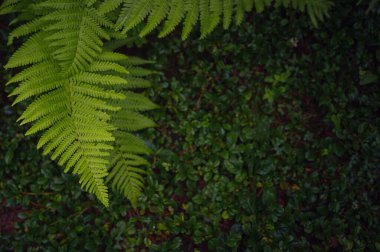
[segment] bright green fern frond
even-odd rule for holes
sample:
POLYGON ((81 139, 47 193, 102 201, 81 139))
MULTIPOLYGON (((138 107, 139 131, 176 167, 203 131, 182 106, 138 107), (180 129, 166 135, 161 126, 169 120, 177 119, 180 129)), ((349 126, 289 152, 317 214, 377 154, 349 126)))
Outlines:
POLYGON ((49 42, 49 46, 53 52, 54 58, 58 59, 61 67, 65 71, 70 74, 77 73, 87 68, 102 51, 103 41, 101 40, 110 38, 105 29, 112 24, 103 16, 94 9, 89 7, 83 7, 79 1, 69 1, 57 4, 55 0, 42 3, 40 7, 50 7, 54 9, 53 12, 43 17, 43 19, 52 23, 44 29, 52 33, 44 39, 49 42))
POLYGON ((12 77, 7 83, 7 85, 14 83, 23 81, 32 78, 42 78, 45 73, 48 72, 52 71, 56 71, 58 70, 54 64, 53 62, 44 60, 46 61, 40 62, 42 63, 35 64, 19 73, 12 77))
POLYGON ((43 31, 34 35, 27 40, 12 56, 8 62, 5 66, 6 69, 29 65, 34 63, 38 63, 42 61, 47 60, 52 57, 48 49, 48 44, 43 42, 46 35, 43 31))
MULTIPOLYGON (((37 148, 43 148, 43 155, 50 154, 52 159, 57 161, 59 165, 65 166, 65 172, 71 171, 80 177, 79 181, 84 189, 95 194, 104 205, 108 206, 108 192, 104 180, 108 174, 109 160, 115 139, 113 132, 117 129, 114 118, 124 122, 122 129, 137 130, 153 125, 150 119, 138 113, 156 107, 146 97, 128 92, 124 94, 116 86, 129 89, 135 86, 148 86, 145 80, 130 74, 129 68, 138 75, 145 76, 151 73, 135 65, 126 63, 131 60, 123 54, 104 51, 103 41, 110 38, 108 32, 112 25, 103 14, 92 7, 95 1, 57 0, 46 0, 35 4, 40 12, 36 14, 37 18, 21 26, 14 31, 12 37, 31 36, 11 58, 6 66, 7 68, 26 67, 23 71, 15 75, 7 84, 19 83, 10 96, 16 96, 15 103, 22 101, 30 101, 30 104, 19 119, 21 124, 33 123, 26 135, 41 133, 37 148)), ((142 153, 143 148, 135 140, 138 152, 142 153)))

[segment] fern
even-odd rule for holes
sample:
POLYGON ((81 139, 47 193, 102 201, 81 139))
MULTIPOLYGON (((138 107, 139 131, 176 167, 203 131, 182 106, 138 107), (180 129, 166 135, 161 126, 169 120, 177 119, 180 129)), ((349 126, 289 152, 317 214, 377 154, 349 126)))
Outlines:
POLYGON ((139 155, 143 154, 147 155, 151 153, 149 149, 142 140, 131 134, 123 132, 114 132, 115 136, 117 140, 115 150, 113 153, 109 167, 111 171, 109 176, 107 178, 107 182, 111 184, 112 189, 120 192, 126 196, 131 202, 133 206, 135 206, 139 195, 141 194, 143 187, 143 176, 146 172, 142 167, 149 165, 148 161, 140 157, 139 155), (130 147, 132 143, 133 148, 130 147))
MULTIPOLYGON (((104 205, 108 206, 108 190, 104 180, 109 173, 110 158, 113 154, 115 138, 114 133, 120 120, 127 120, 122 129, 129 125, 128 130, 135 130, 154 125, 151 121, 137 112, 144 108, 155 108, 144 96, 122 91, 139 86, 148 86, 137 76, 131 81, 123 76, 132 76, 125 65, 129 57, 104 50, 104 41, 110 39, 109 30, 114 26, 99 10, 93 7, 94 1, 81 2, 74 0, 59 1, 55 0, 47 0, 35 4, 37 18, 15 29, 11 35, 10 40, 29 35, 29 39, 19 48, 9 61, 5 68, 27 67, 14 76, 7 84, 19 83, 10 96, 17 96, 14 103, 32 99, 31 103, 19 119, 21 124, 34 123, 25 135, 41 133, 37 148, 44 148, 43 154, 50 154, 52 159, 65 166, 65 172, 71 171, 79 176, 79 180, 83 188, 96 195, 104 205), (120 118, 119 122, 112 118, 120 118)), ((133 201, 138 197, 137 190, 126 195, 133 201)), ((151 73, 131 67, 131 71, 145 75, 151 73)), ((123 143, 133 149, 135 142, 123 143)), ((138 178, 130 177, 131 183, 138 178)))
POLYGON ((117 29, 125 33, 136 27, 146 19, 145 27, 141 29, 140 36, 145 36, 156 28, 164 21, 164 24, 158 37, 164 37, 174 30, 183 20, 184 25, 182 33, 182 39, 186 39, 197 23, 200 22, 201 29, 201 38, 203 38, 213 31, 222 19, 224 28, 228 29, 232 21, 233 14, 235 17, 235 21, 238 25, 243 21, 245 12, 250 12, 254 6, 257 12, 261 12, 267 7, 273 5, 278 6, 291 7, 303 11, 307 11, 313 24, 317 26, 319 21, 321 21, 327 16, 332 4, 332 0, 184 0, 152 1, 144 0, 140 1, 125 0, 117 22, 117 29))
POLYGON ((20 10, 24 2, 21 1, 23 0, 4 0, 1 6, 0 10, 0 14, 7 14, 15 12, 20 10))
POLYGON ((132 132, 151 127, 155 125, 153 121, 148 118, 141 115, 137 112, 149 110, 156 108, 156 105, 141 95, 132 93, 126 93, 127 99, 117 102, 122 109, 115 114, 113 118, 113 124, 120 130, 114 132, 114 134, 116 141, 115 149, 111 157, 111 161, 109 166, 110 170, 110 174, 107 178, 107 182, 111 184, 112 188, 119 191, 125 195, 135 207, 137 199, 142 192, 143 184, 143 179, 142 175, 146 173, 141 167, 144 167, 150 165, 148 161, 138 155, 149 155, 151 151, 142 140, 130 133, 132 132))
POLYGON ((108 186, 125 195, 135 207, 138 198, 142 192, 145 168, 150 163, 143 157, 152 153, 143 140, 137 137, 137 131, 156 126, 154 122, 142 113, 155 109, 156 105, 142 95, 131 92, 135 89, 147 88, 151 85, 146 77, 157 72, 145 69, 143 65, 153 62, 134 57, 129 57, 113 51, 118 46, 122 45, 130 40, 130 31, 135 29, 141 36, 145 36, 161 26, 158 36, 163 37, 171 33, 179 25, 183 24, 182 39, 187 39, 195 26, 200 23, 201 38, 208 36, 221 22, 226 30, 234 22, 239 25, 244 19, 245 13, 254 10, 259 13, 272 6, 294 8, 308 13, 312 22, 316 25, 327 16, 333 2, 327 0, 128 0, 4 0, 0 7, 0 14, 18 13, 12 24, 20 24, 9 36, 8 43, 12 44, 15 39, 25 38, 25 42, 13 55, 5 67, 9 69, 18 68, 22 69, 8 81, 7 85, 16 85, 10 96, 15 97, 14 104, 26 101, 29 105, 17 121, 22 125, 32 124, 25 135, 40 134, 37 149, 43 149, 43 154, 48 155, 67 171, 78 175, 81 186, 86 190, 94 194, 105 206, 109 205, 108 186))

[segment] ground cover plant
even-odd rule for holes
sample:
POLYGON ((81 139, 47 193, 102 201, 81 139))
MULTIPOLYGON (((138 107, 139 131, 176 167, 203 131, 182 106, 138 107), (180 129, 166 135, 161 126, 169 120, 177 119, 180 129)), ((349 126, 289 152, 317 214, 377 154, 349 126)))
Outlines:
MULTIPOLYGON (((375 10, 368 11, 369 1, 356 5, 358 1, 343 1, 335 4, 329 19, 316 28, 307 16, 291 10, 271 9, 260 14, 250 14, 240 27, 232 25, 228 32, 219 27, 203 40, 198 40, 197 34, 191 34, 190 40, 182 42, 179 30, 163 40, 139 39, 119 52, 156 61, 152 69, 163 73, 152 77, 153 86, 144 93, 161 107, 150 114, 157 124, 156 129, 143 133, 153 150, 152 165, 147 168, 146 186, 134 209, 121 197, 115 195, 108 209, 99 205, 92 196, 82 192, 72 175, 62 173, 55 163, 41 156, 36 149, 37 137, 24 136, 25 126, 17 126, 16 120, 25 109, 25 102, 11 108, 14 98, 6 98, 16 87, 4 85, 10 78, 10 73, 2 70, 2 81, 0 153, 0 190, 2 197, 0 216, 0 250, 61 251, 119 251, 346 251, 376 251, 380 248, 378 168, 380 148, 379 121, 379 35, 378 31, 379 17, 375 10)), ((10 56, 9 47, 4 46, 10 31, 3 17, 1 57, 4 65, 10 56)))

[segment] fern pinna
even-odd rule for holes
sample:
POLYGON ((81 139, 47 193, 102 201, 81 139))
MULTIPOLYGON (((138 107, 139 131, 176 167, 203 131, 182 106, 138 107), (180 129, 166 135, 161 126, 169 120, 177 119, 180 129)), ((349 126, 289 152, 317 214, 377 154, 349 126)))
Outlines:
POLYGON ((18 120, 22 124, 33 123, 26 135, 41 133, 37 148, 43 148, 43 153, 48 154, 61 165, 65 167, 64 171, 79 174, 79 181, 83 188, 96 196, 105 206, 109 206, 108 193, 108 183, 113 189, 122 193, 135 205, 137 200, 143 189, 144 169, 149 163, 143 157, 152 153, 143 141, 133 133, 154 126, 154 122, 141 113, 156 108, 155 104, 141 94, 132 92, 133 89, 149 87, 149 82, 143 78, 153 72, 141 68, 146 61, 114 52, 104 43, 126 38, 130 30, 137 29, 141 37, 147 35, 162 24, 159 37, 166 36, 183 22, 182 38, 186 39, 199 21, 201 37, 204 37, 213 31, 220 22, 226 30, 233 22, 240 24, 244 17, 244 13, 255 9, 258 13, 271 6, 292 7, 307 12, 315 25, 327 15, 332 3, 328 0, 172 0, 168 1, 152 0, 5 0, 0 7, 0 14, 19 13, 13 23, 23 23, 9 35, 9 43, 18 38, 26 37, 25 41, 11 58, 5 67, 23 69, 6 83, 18 85, 10 95, 15 97, 14 105, 25 100, 30 104, 18 120))

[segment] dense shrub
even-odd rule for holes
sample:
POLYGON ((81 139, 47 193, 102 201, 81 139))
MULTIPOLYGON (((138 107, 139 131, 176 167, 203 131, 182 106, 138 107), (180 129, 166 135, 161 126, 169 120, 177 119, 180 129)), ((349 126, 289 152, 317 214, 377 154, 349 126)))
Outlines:
MULTIPOLYGON (((139 41, 140 48, 128 49, 130 53, 155 59, 162 74, 156 77, 150 96, 163 108, 154 114, 159 126, 147 136, 156 151, 144 195, 139 201, 135 210, 121 197, 114 200, 109 209, 103 208, 91 196, 81 192, 79 185, 47 159, 41 158, 35 148, 35 139, 22 136, 23 131, 15 122, 22 106, 11 108, 5 94, 11 91, 3 87, 6 75, 2 73, 1 89, 6 91, 1 96, 0 167, 0 190, 2 201, 0 212, 0 250, 57 251, 58 246, 62 251, 112 251, 116 250, 191 251, 375 251, 380 249, 379 206, 379 168, 380 154, 379 85, 380 40, 378 26, 380 19, 376 13, 366 13, 366 6, 355 7, 354 1, 342 1, 335 8, 330 18, 317 29, 311 26, 308 18, 291 11, 285 12, 278 10, 250 16, 248 22, 227 32, 220 29, 206 39, 181 42, 176 35, 157 41, 139 41)), ((2 63, 9 50, 1 46, 2 63)), ((6 40, 6 28, 3 28, 2 39, 6 40)))

